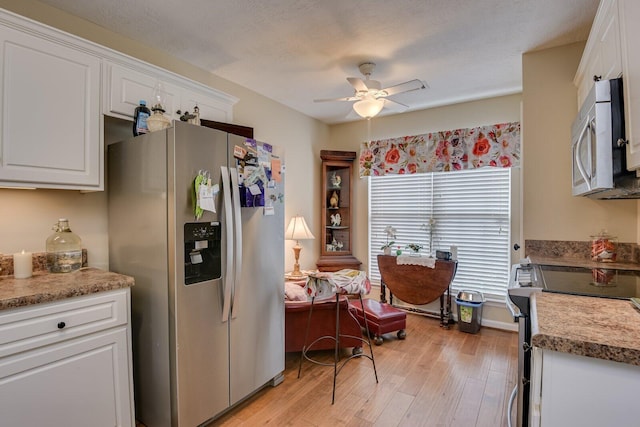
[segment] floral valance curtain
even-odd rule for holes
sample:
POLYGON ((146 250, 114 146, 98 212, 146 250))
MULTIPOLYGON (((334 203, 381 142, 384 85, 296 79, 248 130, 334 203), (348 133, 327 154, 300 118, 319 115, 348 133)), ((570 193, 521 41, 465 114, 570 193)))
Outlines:
POLYGON ((450 171, 477 168, 486 166, 501 167, 518 166, 520 161, 520 122, 512 122, 465 129, 460 129, 367 142, 362 142, 360 156, 360 177, 392 174, 410 174, 430 172, 450 171))

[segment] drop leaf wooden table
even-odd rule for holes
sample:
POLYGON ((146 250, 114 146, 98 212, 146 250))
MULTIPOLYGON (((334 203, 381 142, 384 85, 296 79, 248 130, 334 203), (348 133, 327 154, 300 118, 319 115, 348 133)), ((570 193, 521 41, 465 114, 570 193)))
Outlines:
MULTIPOLYGON (((393 305, 393 296, 404 302, 414 305, 422 305, 427 304, 440 298, 440 316, 441 326, 447 328, 452 321, 450 285, 455 276, 458 261, 436 260, 434 268, 418 265, 397 264, 397 257, 389 255, 378 255, 377 260, 381 278, 381 286, 380 301, 386 304, 386 288, 389 287, 389 304, 393 305)), ((424 311, 416 308, 400 307, 406 310, 424 314, 428 314, 424 311)))

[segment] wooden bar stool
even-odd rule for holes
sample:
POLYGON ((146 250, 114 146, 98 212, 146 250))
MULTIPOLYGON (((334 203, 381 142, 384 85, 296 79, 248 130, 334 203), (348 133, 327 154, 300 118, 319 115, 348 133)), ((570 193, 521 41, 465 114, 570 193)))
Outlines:
MULTIPOLYGON (((300 379, 303 360, 305 359, 313 363, 325 366, 334 366, 332 398, 332 405, 335 401, 336 377, 341 370, 351 359, 364 357, 372 361, 376 384, 378 379, 370 336, 365 314, 366 339, 361 335, 357 337, 340 333, 340 314, 339 303, 342 295, 357 295, 362 306, 362 295, 370 292, 370 283, 364 272, 357 270, 342 270, 331 273, 322 272, 313 274, 309 276, 306 287, 307 295, 311 297, 311 304, 305 334, 304 344, 301 354, 298 373, 300 379), (308 336, 312 320, 314 302, 317 296, 328 294, 335 297, 336 322, 335 335, 328 335, 319 337, 307 345, 308 336), (334 363, 325 363, 314 359, 308 355, 308 351, 314 350, 313 346, 320 341, 325 339, 334 340, 334 363), (361 340, 369 349, 369 354, 362 352, 350 355, 340 363, 340 340, 347 337, 361 340)), ((348 310, 349 315, 354 315, 348 310)))

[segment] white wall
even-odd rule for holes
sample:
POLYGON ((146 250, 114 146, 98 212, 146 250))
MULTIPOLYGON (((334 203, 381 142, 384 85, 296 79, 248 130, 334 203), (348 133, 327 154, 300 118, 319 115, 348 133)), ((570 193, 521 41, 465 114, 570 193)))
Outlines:
POLYGON ((0 253, 11 254, 23 249, 32 252, 45 252, 45 240, 53 233, 52 227, 60 217, 69 219, 71 230, 81 237, 83 248, 87 248, 91 266, 108 269, 108 246, 107 235, 106 198, 103 193, 81 193, 76 191, 54 190, 34 190, 0 189, 0 253))
POLYGON ((604 229, 617 236, 620 242, 635 243, 637 238, 637 202, 633 200, 593 200, 583 197, 572 197, 571 192, 571 125, 577 113, 577 93, 573 80, 584 46, 582 42, 561 47, 523 54, 523 135, 524 239, 586 241, 593 235, 604 229))

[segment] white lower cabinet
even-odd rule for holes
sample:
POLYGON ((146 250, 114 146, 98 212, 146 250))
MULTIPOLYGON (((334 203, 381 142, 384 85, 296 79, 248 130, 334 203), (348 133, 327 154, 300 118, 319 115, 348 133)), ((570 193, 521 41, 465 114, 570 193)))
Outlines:
POLYGON ((564 426, 599 427, 605 426, 628 427, 635 427, 639 425, 636 407, 640 388, 640 366, 555 351, 534 348, 533 357, 531 396, 531 426, 553 427, 564 426))
POLYGON ((134 427, 131 357, 129 315, 129 289, 108 292, 51 303, 0 312, 0 350, 17 349, 0 359, 0 424, 10 426, 63 426, 67 427, 104 426, 134 427), (60 304, 66 310, 57 310, 60 304), (127 315, 122 317, 123 309, 127 315))

